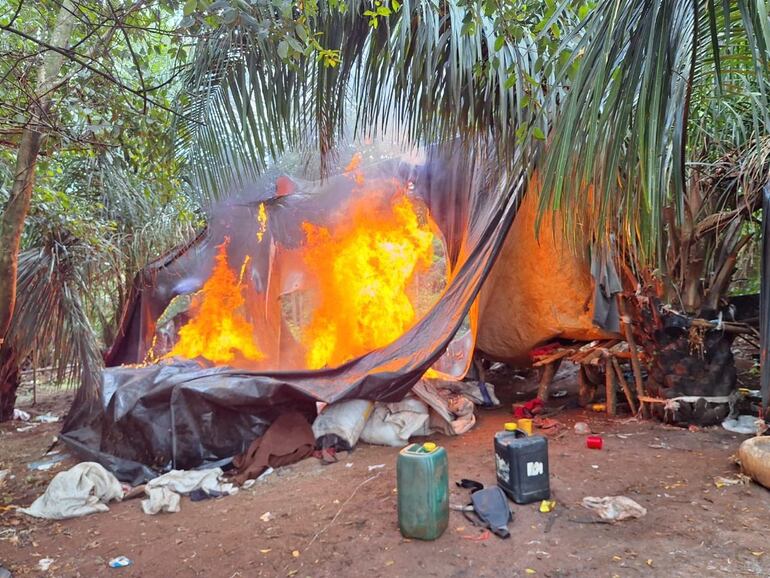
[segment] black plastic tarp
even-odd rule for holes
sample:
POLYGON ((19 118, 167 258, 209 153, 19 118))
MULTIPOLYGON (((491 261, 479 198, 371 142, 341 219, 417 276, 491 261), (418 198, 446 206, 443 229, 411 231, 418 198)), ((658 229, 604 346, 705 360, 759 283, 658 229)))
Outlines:
MULTIPOLYGON (((396 341, 337 367, 311 371, 258 371, 219 367, 204 369, 192 362, 167 362, 146 366, 124 366, 105 369, 99 399, 90 399, 80 393, 64 425, 61 439, 84 458, 102 463, 121 479, 136 483, 172 468, 193 468, 218 463, 243 451, 283 410, 298 409, 313 419, 316 401, 330 402, 358 398, 386 401, 399 401, 444 352, 462 325, 501 246, 515 214, 518 198, 525 186, 524 175, 508 176, 493 160, 458 147, 447 153, 429 152, 421 163, 393 160, 362 169, 368 177, 385 178, 403 182, 412 194, 422 199, 445 238, 450 271, 448 285, 434 306, 396 341)), ((207 233, 193 244, 150 266, 140 278, 134 301, 127 311, 122 336, 111 353, 113 363, 139 363, 146 352, 149 319, 157 318, 175 295, 175 289, 200 272, 201 263, 210 262, 213 249, 225 234, 236 236, 232 246, 237 247, 243 224, 229 222, 223 231, 219 225, 225 222, 214 209, 207 233)), ((336 199, 349 194, 350 182, 342 176, 315 183, 294 180, 297 194, 277 199, 270 185, 261 185, 247 202, 240 198, 244 214, 249 203, 272 202, 285 208, 271 216, 271 227, 282 243, 301 242, 296 223, 310 215, 319 215, 338 206, 336 199)))

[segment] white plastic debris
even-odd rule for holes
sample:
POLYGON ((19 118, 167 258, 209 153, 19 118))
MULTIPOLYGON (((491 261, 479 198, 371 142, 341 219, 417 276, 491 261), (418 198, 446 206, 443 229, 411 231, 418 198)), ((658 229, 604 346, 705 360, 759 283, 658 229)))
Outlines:
POLYGON ((722 422, 722 427, 728 431, 735 433, 751 435, 756 435, 758 432, 758 419, 752 415, 741 415, 734 419, 728 419, 722 422))
POLYGON ((260 474, 256 479, 256 481, 262 481, 266 479, 269 476, 275 472, 274 468, 270 467, 268 467, 265 471, 260 474))
POLYGON ((39 415, 35 417, 33 421, 41 423, 55 423, 59 421, 61 417, 50 414, 42 414, 44 415, 39 415))
POLYGON ((268 522, 272 520, 274 516, 270 511, 266 512, 260 516, 260 520, 264 522, 268 522))
POLYGON ((39 569, 43 572, 47 572, 55 560, 50 558, 44 558, 39 560, 38 565, 39 569))
POLYGON ((13 412, 13 420, 24 421, 29 421, 31 416, 28 412, 18 409, 14 409, 13 412))
POLYGON ((109 561, 108 566, 111 568, 119 568, 126 567, 132 564, 131 560, 125 556, 119 556, 109 561))
POLYGON ((630 498, 623 496, 607 496, 603 497, 585 497, 581 503, 584 507, 598 514, 602 520, 612 522, 635 518, 640 518, 646 515, 647 511, 645 508, 630 498))
POLYGON ((368 466, 368 471, 370 471, 370 472, 376 469, 381 469, 385 467, 385 464, 375 464, 377 465, 372 465, 368 466))
POLYGON ((590 434, 591 430, 587 423, 583 422, 578 422, 574 424, 574 429, 575 433, 581 435, 590 434))

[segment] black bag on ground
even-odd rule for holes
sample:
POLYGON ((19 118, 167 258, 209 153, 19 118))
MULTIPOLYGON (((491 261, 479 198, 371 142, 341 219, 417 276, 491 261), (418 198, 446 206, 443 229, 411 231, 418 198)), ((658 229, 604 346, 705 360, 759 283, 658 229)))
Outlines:
POLYGON ((510 508, 506 494, 497 486, 486 488, 481 484, 472 480, 463 480, 456 485, 471 489, 471 505, 481 524, 472 519, 467 510, 462 513, 475 525, 481 525, 490 529, 493 533, 502 538, 511 537, 507 526, 513 519, 513 514, 510 508))

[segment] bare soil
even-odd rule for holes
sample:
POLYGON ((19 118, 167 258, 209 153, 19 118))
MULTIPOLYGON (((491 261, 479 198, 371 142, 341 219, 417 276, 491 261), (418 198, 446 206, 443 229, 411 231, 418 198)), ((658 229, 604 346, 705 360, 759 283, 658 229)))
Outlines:
MULTIPOLYGON (((137 499, 111 505, 109 512, 61 522, 34 520, 7 508, 0 515, 0 562, 16 576, 150 577, 199 576, 227 578, 253 576, 425 576, 470 577, 525 576, 770 576, 770 547, 763 533, 770 515, 770 492, 756 484, 715 487, 715 476, 735 477, 738 470, 730 459, 744 437, 716 428, 692 431, 570 408, 572 396, 554 399, 550 407, 568 406, 553 416, 566 426, 562 435, 550 438, 551 488, 558 505, 551 514, 539 513, 537 504, 516 506, 511 538, 504 541, 473 526, 459 512, 451 511, 449 529, 434 543, 404 539, 397 529, 395 475, 396 449, 363 445, 328 467, 311 458, 280 471, 234 496, 194 503, 184 498, 181 513, 145 516, 137 499), (581 503, 583 496, 628 495, 649 510, 644 518, 612 524, 593 523, 581 503), (582 420, 604 438, 604 450, 589 450, 572 426, 582 420), (132 559, 131 567, 111 570, 106 563, 120 554, 132 559), (44 557, 55 561, 45 573, 37 566, 44 557), (266 522, 259 518, 269 511, 272 519, 266 522)), ((31 472, 26 465, 48 451, 59 424, 41 424, 26 432, 16 431, 24 423, 0 424, 0 469, 10 468, 12 476, 0 489, 0 502, 5 506, 26 506, 43 491, 53 475, 75 463, 74 457, 47 472, 31 472)), ((510 400, 530 397, 535 381, 528 379, 497 391, 506 402, 502 409, 479 413, 477 426, 467 434, 456 438, 436 437, 448 450, 451 481, 468 478, 494 484, 493 434, 510 418, 510 400)), ((48 394, 31 411, 65 411, 70 394, 48 394)), ((451 503, 467 503, 468 491, 452 486, 451 503)), ((553 388, 574 390, 574 382, 567 374, 553 388)))

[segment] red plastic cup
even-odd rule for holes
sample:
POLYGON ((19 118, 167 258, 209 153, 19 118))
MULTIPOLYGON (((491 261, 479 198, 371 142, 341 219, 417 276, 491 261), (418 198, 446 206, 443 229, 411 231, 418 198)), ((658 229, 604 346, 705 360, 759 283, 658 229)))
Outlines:
POLYGON ((592 449, 596 449, 600 450, 603 446, 603 439, 599 436, 590 435, 586 439, 586 444, 587 448, 592 449))

